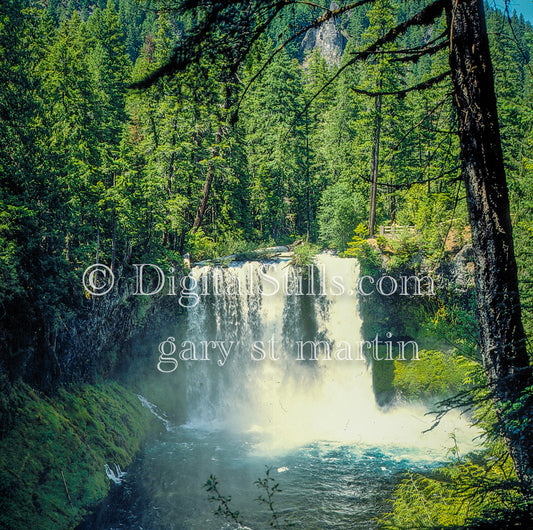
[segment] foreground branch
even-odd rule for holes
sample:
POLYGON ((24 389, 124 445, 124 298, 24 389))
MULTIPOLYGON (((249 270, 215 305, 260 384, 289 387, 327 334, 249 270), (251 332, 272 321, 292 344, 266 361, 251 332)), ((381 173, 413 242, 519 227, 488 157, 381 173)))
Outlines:
POLYGON ((420 91, 431 88, 442 81, 450 76, 451 71, 449 70, 439 75, 413 86, 405 89, 393 91, 386 91, 374 92, 361 89, 357 88, 351 88, 355 93, 365 95, 370 97, 387 96, 397 95, 399 97, 405 97, 406 94, 413 91, 420 91))

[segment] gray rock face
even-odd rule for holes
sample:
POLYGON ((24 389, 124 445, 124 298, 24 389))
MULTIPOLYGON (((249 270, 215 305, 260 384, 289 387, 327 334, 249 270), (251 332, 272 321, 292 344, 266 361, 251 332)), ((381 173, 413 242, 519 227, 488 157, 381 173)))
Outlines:
MULTIPOLYGON (((319 27, 308 30, 302 42, 301 46, 304 54, 309 54, 317 47, 325 59, 329 67, 335 65, 339 65, 347 40, 341 32, 337 20, 333 18, 324 23, 319 27)), ((332 11, 338 9, 338 5, 332 1, 330 8, 332 11)))
POLYGON ((452 262, 452 269, 453 279, 458 289, 465 289, 473 288, 475 284, 474 277, 474 255, 472 245, 465 245, 461 251, 456 255, 452 262))

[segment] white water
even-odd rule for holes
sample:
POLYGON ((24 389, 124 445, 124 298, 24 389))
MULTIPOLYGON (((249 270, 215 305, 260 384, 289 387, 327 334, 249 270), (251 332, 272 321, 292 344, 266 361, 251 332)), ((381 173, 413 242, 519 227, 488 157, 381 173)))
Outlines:
POLYGON ((107 476, 109 480, 118 485, 120 485, 127 474, 126 472, 122 471, 119 465, 115 463, 114 466, 114 471, 106 462, 105 467, 105 471, 107 476))
MULTIPOLYGON (((187 321, 175 343, 179 352, 185 341, 196 344, 196 359, 202 359, 201 341, 222 341, 226 349, 233 340, 235 344, 224 363, 220 350, 209 348, 209 360, 184 360, 193 357, 189 348, 179 361, 179 381, 186 380, 187 425, 173 425, 157 407, 139 395, 141 402, 165 424, 166 430, 129 470, 114 502, 97 519, 89 521, 87 528, 110 530, 114 528, 159 528, 183 530, 217 530, 237 527, 213 514, 217 503, 210 503, 204 485, 211 474, 216 475, 222 494, 232 496, 231 509, 240 511, 247 526, 256 530, 268 528, 271 514, 257 499, 259 492, 253 482, 264 475, 266 464, 283 491, 275 495, 274 506, 283 523, 280 527, 336 530, 376 528, 376 519, 389 509, 394 486, 407 468, 414 472, 443 463, 455 442, 449 436, 454 433, 462 455, 474 447, 472 439, 476 434, 458 414, 449 414, 434 431, 423 433, 433 422, 424 407, 397 403, 385 409, 377 407, 372 387, 372 372, 366 360, 358 360, 362 324, 354 291, 359 273, 356 261, 322 254, 316 261, 321 277, 317 277, 313 296, 296 294, 298 276, 285 259, 268 264, 253 262, 234 264, 227 268, 196 267, 191 274, 197 280, 201 303, 189 310, 187 321), (319 352, 317 361, 297 361, 296 341, 324 340, 331 344, 331 361, 319 352), (263 341, 267 358, 257 361, 252 360, 253 343, 263 341), (353 360, 339 361, 333 354, 349 344, 353 360), (344 295, 332 287, 335 275, 345 288, 344 295), (269 341, 274 337, 274 360, 269 359, 269 341), (219 276, 217 295, 212 280, 219 276), (201 278, 210 279, 205 289, 201 278), (236 286, 238 280, 241 289, 238 296, 236 286)), ((110 480, 121 474, 108 469, 110 480)), ((168 399, 177 399, 178 391, 168 399)))
MULTIPOLYGON (((458 413, 449 413, 435 430, 424 433, 433 423, 424 406, 397 404, 385 410, 377 406, 374 396, 370 366, 360 357, 361 323, 355 291, 360 268, 356 261, 323 254, 315 260, 319 273, 315 277, 314 297, 296 291, 299 273, 289 265, 288 259, 266 264, 256 262, 238 263, 224 269, 205 267, 193 269, 192 274, 199 284, 197 293, 204 293, 199 304, 189 312, 186 339, 198 343, 203 340, 223 341, 227 345, 233 340, 234 346, 224 365, 218 366, 215 350, 210 361, 187 362, 188 425, 192 428, 257 433, 259 441, 253 448, 259 454, 277 454, 318 441, 330 441, 357 446, 369 446, 401 453, 402 448, 421 459, 441 456, 454 445, 449 436, 454 435, 463 454, 473 448, 473 431, 458 413), (319 348, 318 360, 309 360, 310 352, 305 350, 305 360, 298 360, 297 341, 324 340, 331 345, 331 360, 327 359, 319 348), (264 360, 252 360, 253 344, 260 340, 267 354, 264 360), (334 353, 349 346, 352 360, 337 360, 334 353), (275 361, 269 358, 272 337, 275 361)), ((383 340, 388 330, 384 329, 380 335, 383 340)))
POLYGON ((166 418, 164 413, 154 404, 147 400, 143 395, 137 394, 137 396, 141 403, 143 407, 147 408, 153 415, 163 423, 167 431, 169 431, 172 429, 171 422, 166 418))

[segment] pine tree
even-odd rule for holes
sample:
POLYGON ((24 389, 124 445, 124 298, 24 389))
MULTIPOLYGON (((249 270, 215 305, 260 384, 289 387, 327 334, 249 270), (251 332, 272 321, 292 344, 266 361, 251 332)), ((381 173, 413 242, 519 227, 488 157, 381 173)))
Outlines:
POLYGON ((244 103, 243 116, 247 133, 248 168, 251 178, 251 193, 253 216, 256 221, 259 232, 263 237, 271 236, 275 238, 303 233, 307 230, 307 203, 305 191, 306 155, 301 121, 302 117, 302 91, 298 64, 290 60, 286 52, 279 53, 263 75, 261 84, 252 87, 244 103))

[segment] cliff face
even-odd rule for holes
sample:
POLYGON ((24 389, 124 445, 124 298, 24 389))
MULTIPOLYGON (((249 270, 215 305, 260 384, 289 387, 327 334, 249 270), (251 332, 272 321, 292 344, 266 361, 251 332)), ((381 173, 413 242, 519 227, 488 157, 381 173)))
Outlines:
MULTIPOLYGON (((318 48, 325 59, 329 67, 340 64, 341 59, 347 40, 341 32, 339 21, 335 18, 328 20, 328 21, 317 28, 310 29, 306 34, 301 45, 304 56, 310 53, 315 49, 318 48)), ((335 2, 331 2, 330 10, 338 9, 338 5, 335 2)))
POLYGON ((5 351, 0 367, 0 377, 4 385, 21 379, 32 386, 46 392, 52 392, 59 387, 72 383, 92 383, 100 379, 114 378, 126 371, 132 362, 140 363, 158 352, 152 346, 158 339, 160 330, 162 336, 175 327, 183 308, 179 305, 177 296, 134 296, 135 284, 132 278, 127 279, 128 274, 119 275, 114 290, 104 296, 83 299, 81 282, 72 300, 72 308, 57 315, 60 326, 49 322, 44 315, 31 316, 35 323, 32 330, 25 330, 25 321, 21 320, 18 332, 12 318, 3 324, 8 327, 7 332, 2 331, 1 347, 5 351))
POLYGON ((38 528, 42 530, 72 529, 81 521, 88 507, 100 501, 110 490, 110 480, 106 474, 106 465, 114 471, 128 466, 148 435, 160 433, 161 425, 135 394, 115 382, 95 385, 82 385, 58 392, 52 399, 45 397, 24 383, 18 382, 11 389, 10 400, 16 407, 16 417, 10 430, 0 437, 0 528, 38 528))
POLYGON ((164 337, 174 328, 183 309, 178 303, 176 296, 137 296, 133 294, 134 286, 132 282, 125 282, 112 294, 93 300, 91 308, 85 316, 77 319, 59 335, 56 348, 60 367, 59 382, 92 382, 99 376, 114 378, 127 370, 132 362, 141 362, 157 354, 157 347, 153 345, 158 341, 159 333, 164 337))
MULTIPOLYGON (((40 528, 44 530, 74 528, 86 513, 87 507, 100 501, 109 492, 110 482, 106 466, 114 470, 126 467, 149 435, 159 431, 161 427, 136 394, 141 391, 147 365, 151 363, 151 372, 158 374, 151 360, 158 357, 157 342, 174 331, 183 311, 178 296, 134 296, 135 280, 117 272, 117 286, 106 296, 84 298, 82 285, 73 285, 71 308, 56 308, 55 323, 41 311, 29 311, 20 305, 17 316, 7 313, 0 331, 0 528, 40 528), (139 367, 146 369, 135 379, 134 372, 139 367)), ((162 393, 172 385, 176 414, 183 400, 178 381, 159 378, 154 389, 162 393)))
MULTIPOLYGON (((473 307, 475 292, 472 246, 467 244, 448 260, 441 263, 437 269, 430 269, 427 262, 422 261, 417 268, 407 265, 400 269, 391 270, 387 263, 386 256, 381 254, 381 267, 376 271, 365 271, 363 266, 363 274, 376 278, 389 276, 397 280, 402 276, 424 278, 427 274, 433 278, 435 295, 430 295, 426 281, 421 284, 422 296, 414 296, 411 283, 410 295, 404 296, 397 292, 390 296, 360 296, 359 307, 363 321, 362 330, 363 340, 371 341, 386 330, 392 334, 390 339, 393 343, 401 340, 408 341, 415 341, 421 349, 449 351, 450 343, 437 334, 428 323, 428 319, 432 317, 439 304, 458 304, 463 308, 473 307)), ((394 361, 381 361, 372 363, 372 375, 376 402, 381 406, 388 406, 396 396, 396 390, 394 385, 395 369, 394 361)))

